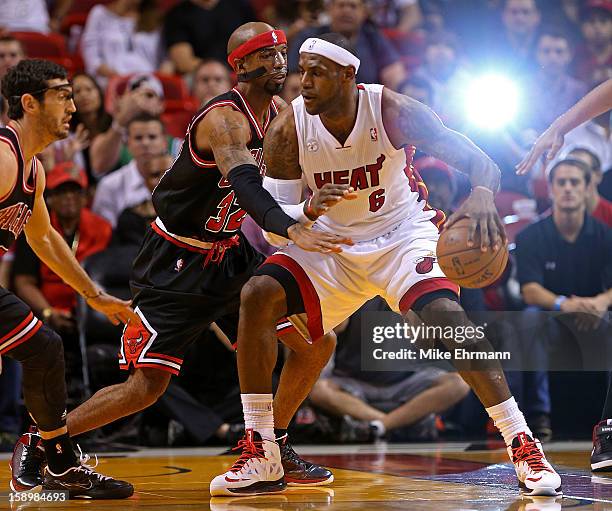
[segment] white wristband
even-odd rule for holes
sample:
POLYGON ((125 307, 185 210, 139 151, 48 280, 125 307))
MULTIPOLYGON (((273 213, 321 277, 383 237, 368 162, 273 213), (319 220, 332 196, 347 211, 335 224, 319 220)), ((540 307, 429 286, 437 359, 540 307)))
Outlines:
POLYGON ((490 189, 486 187, 481 185, 477 185, 472 188, 472 191, 478 189, 482 189, 487 191, 494 195, 496 194, 490 189))
POLYGON ((280 206, 287 215, 296 220, 301 224, 308 226, 310 226, 315 223, 305 215, 304 210, 305 205, 306 201, 301 202, 303 203, 297 204, 280 204, 280 206))

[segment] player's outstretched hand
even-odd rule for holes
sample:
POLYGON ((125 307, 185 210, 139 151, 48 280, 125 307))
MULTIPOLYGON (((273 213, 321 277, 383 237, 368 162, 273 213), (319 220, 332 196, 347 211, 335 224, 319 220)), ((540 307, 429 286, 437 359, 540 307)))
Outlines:
POLYGON ((107 316, 111 323, 115 325, 129 322, 133 324, 140 324, 140 317, 132 310, 130 302, 119 299, 104 292, 101 292, 98 296, 89 298, 86 299, 88 305, 107 316))
POLYGON ((330 253, 330 252, 339 253, 343 251, 341 245, 353 245, 353 241, 349 238, 310 229, 298 223, 291 226, 288 230, 288 236, 295 244, 304 250, 313 252, 330 253))
POLYGON ((320 216, 325 214, 330 208, 344 200, 352 200, 357 198, 357 194, 351 186, 347 185, 340 185, 327 183, 313 194, 308 203, 305 213, 311 220, 315 220, 320 216))
POLYGON ((520 175, 528 173, 541 159, 544 154, 546 159, 543 163, 544 166, 553 159, 564 144, 564 135, 553 123, 546 131, 539 136, 530 151, 520 163, 516 167, 516 173, 520 175))
POLYGON ((448 229, 455 223, 463 218, 468 218, 471 220, 468 230, 468 246, 473 246, 475 233, 478 228, 480 236, 480 243, 481 249, 484 253, 490 246, 496 252, 501 244, 505 245, 507 240, 505 230, 494 203, 494 195, 492 191, 479 186, 473 189, 470 195, 456 212, 448 218, 444 225, 444 229, 448 229))

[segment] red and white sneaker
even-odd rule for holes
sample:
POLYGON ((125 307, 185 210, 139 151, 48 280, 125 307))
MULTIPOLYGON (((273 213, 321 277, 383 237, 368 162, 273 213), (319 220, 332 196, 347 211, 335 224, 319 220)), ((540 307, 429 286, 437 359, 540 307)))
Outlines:
POLYGON ((522 495, 529 496, 557 496, 562 495, 560 477, 546 459, 539 441, 533 439, 525 433, 520 433, 512 440, 512 445, 507 447, 510 458, 514 465, 519 483, 519 487, 522 495))
POLYGON ((240 440, 235 450, 242 449, 242 454, 230 469, 225 473, 215 477, 210 484, 210 496, 246 496, 275 493, 285 490, 286 486, 279 445, 275 441, 263 440, 258 432, 248 428, 245 433, 244 439, 240 440))

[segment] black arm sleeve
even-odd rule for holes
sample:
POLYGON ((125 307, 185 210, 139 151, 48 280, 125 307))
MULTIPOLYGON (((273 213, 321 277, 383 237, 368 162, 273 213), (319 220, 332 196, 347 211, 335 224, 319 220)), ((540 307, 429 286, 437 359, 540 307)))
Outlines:
POLYGON ((256 223, 266 231, 283 237, 288 238, 287 229, 298 222, 286 214, 266 189, 263 188, 261 175, 258 168, 251 164, 243 164, 231 169, 227 176, 238 200, 239 205, 254 219, 256 223))

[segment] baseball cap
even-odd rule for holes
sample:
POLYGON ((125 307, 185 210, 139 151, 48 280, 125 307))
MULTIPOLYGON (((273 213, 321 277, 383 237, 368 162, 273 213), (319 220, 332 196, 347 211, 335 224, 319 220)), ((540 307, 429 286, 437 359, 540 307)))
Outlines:
POLYGON ((126 90, 132 91, 137 89, 144 88, 151 90, 159 97, 164 100, 164 91, 163 86, 161 82, 155 75, 151 74, 141 73, 132 76, 129 80, 127 84, 126 90))
POLYGON ((586 18, 595 10, 605 11, 609 16, 612 16, 612 0, 587 0, 581 11, 581 18, 586 18))
POLYGON ((431 156, 424 156, 414 161, 414 169, 422 176, 428 172, 437 172, 443 174, 449 179, 451 183, 455 182, 454 170, 444 162, 431 156))
POLYGON ((47 173, 46 180, 46 186, 48 190, 54 190, 59 186, 66 183, 71 182, 78 184, 82 189, 86 189, 88 185, 87 177, 84 170, 73 162, 71 161, 67 161, 55 165, 51 171, 47 173))

